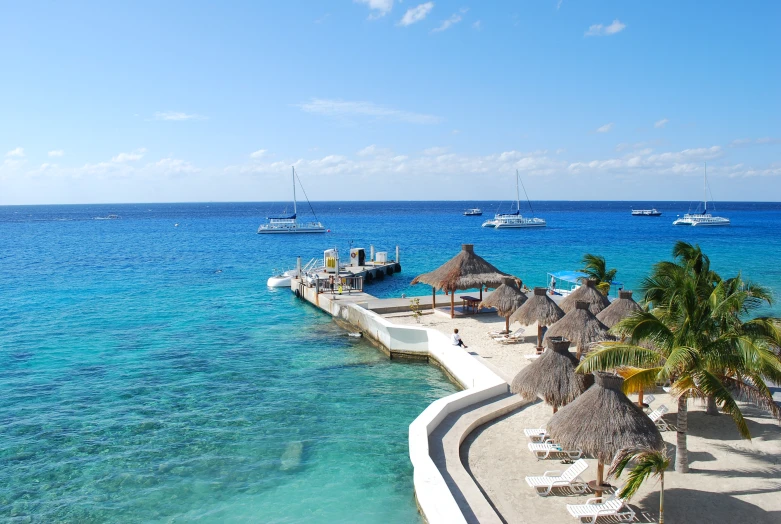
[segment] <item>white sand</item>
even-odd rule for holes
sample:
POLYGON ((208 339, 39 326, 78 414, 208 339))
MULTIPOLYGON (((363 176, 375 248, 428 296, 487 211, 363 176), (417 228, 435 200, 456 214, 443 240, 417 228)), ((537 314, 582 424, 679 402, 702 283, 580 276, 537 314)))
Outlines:
MULTIPOLYGON (((729 415, 707 416, 700 404, 690 400, 688 444, 691 473, 679 474, 670 469, 665 476, 665 517, 667 523, 781 523, 781 428, 770 416, 750 406, 744 406, 753 440, 748 441, 741 439, 729 415)), ((523 428, 544 427, 552 414, 551 407, 540 402, 496 420, 478 429, 463 444, 462 453, 473 476, 502 516, 508 523, 576 523, 566 510, 566 504, 583 503, 594 494, 576 495, 557 490, 550 497, 539 497, 525 482, 525 475, 538 475, 547 470, 562 470, 568 467, 557 460, 537 461, 528 450, 523 428)), ((504 320, 492 313, 452 319, 442 315, 429 313, 422 317, 420 326, 435 328, 449 335, 457 327, 469 351, 476 354, 508 381, 529 362, 523 355, 534 353, 536 326, 526 327, 527 343, 506 345, 492 341, 485 333, 504 329, 504 320)), ((641 522, 658 522, 659 485, 656 480, 648 481, 631 502, 641 522)), ((651 407, 664 404, 671 410, 665 419, 675 424, 677 402, 659 390, 651 407)), ((386 315, 394 323, 416 325, 414 317, 407 315, 386 315)), ((674 461, 676 432, 662 432, 674 461)), ((596 477, 596 461, 588 458, 589 468, 583 476, 587 481, 596 477)), ((598 522, 612 522, 608 518, 598 522)))

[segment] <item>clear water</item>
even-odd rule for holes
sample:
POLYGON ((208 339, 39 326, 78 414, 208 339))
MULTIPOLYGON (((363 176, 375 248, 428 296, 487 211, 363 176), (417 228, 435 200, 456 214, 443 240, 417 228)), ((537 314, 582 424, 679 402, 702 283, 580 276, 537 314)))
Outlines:
POLYGON ((462 242, 473 242, 479 254, 531 285, 544 285, 546 271, 576 269, 583 252, 603 253, 629 289, 681 238, 701 244, 722 273, 741 272, 781 293, 781 204, 721 204, 720 211, 734 221, 732 228, 674 228, 671 223, 689 204, 655 205, 666 214, 660 218, 629 217, 630 203, 535 203, 535 210, 550 223, 546 230, 499 231, 480 228, 481 219, 461 217, 462 208, 478 205, 491 215, 496 203, 395 203, 320 203, 315 207, 332 234, 294 237, 255 235, 263 216, 281 207, 268 204, 208 204, 0 207, 0 519, 41 522, 237 522, 418 522, 407 450, 407 425, 432 401, 457 389, 428 365, 391 362, 373 347, 346 336, 327 316, 294 299, 289 292, 265 288, 273 268, 293 267, 297 254, 306 261, 328 247, 370 246, 389 251, 401 245, 403 272, 370 287, 378 297, 429 293, 429 287, 408 285, 413 275, 432 269, 456 253, 462 242), (122 220, 92 220, 110 214, 120 215, 122 220))

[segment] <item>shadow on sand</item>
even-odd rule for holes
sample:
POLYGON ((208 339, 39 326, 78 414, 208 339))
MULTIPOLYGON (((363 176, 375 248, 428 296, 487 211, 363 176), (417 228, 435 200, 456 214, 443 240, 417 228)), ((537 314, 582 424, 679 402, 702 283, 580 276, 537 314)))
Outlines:
MULTIPOLYGON (((766 511, 759 507, 739 499, 729 494, 720 494, 687 489, 674 488, 665 490, 665 520, 670 522, 687 523, 697 523, 706 521, 704 515, 714 516, 718 514, 718 522, 764 524, 778 524, 781 520, 781 511, 766 511)), ((659 503, 659 493, 656 491, 641 499, 632 500, 634 505, 640 508, 644 517, 641 521, 657 522, 659 503)), ((777 488, 757 492, 764 493, 776 493, 777 488)))

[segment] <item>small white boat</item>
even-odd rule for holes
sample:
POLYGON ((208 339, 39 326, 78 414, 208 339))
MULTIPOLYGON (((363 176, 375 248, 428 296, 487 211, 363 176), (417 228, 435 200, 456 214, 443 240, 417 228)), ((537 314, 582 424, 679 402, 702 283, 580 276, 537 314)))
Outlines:
POLYGON ((683 225, 697 227, 730 226, 730 220, 724 217, 712 216, 707 209, 707 194, 708 190, 707 179, 707 164, 705 167, 705 197, 703 204, 702 212, 699 212, 699 208, 695 213, 687 213, 682 217, 677 218, 673 223, 673 225, 683 225))
POLYGON ((104 217, 94 217, 94 220, 116 220, 121 218, 121 217, 115 214, 110 214, 104 217))
POLYGON ((650 209, 641 209, 637 210, 633 209, 631 211, 632 216, 648 216, 655 217, 660 216, 663 214, 654 208, 650 209))
POLYGON ((290 287, 293 278, 297 275, 297 271, 295 269, 275 274, 267 280, 267 286, 272 288, 277 287, 290 287))
POLYGON ((463 215, 466 216, 482 216, 482 210, 478 208, 472 208, 464 211, 463 215))
MULTIPOLYGON (((260 234, 280 234, 303 233, 325 233, 327 229, 318 221, 306 222, 299 222, 297 216, 296 183, 296 174, 294 166, 292 169, 293 179, 293 201, 294 211, 292 215, 272 217, 268 217, 268 224, 264 224, 259 227, 257 233, 260 234)), ((310 209, 314 216, 314 211, 310 204, 310 209)))

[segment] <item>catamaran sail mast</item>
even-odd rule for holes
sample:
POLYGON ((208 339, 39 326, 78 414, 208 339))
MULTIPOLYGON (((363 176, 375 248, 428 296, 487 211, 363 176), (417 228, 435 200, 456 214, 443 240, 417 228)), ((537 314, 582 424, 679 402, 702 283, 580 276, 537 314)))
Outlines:
POLYGON ((707 214, 707 162, 704 162, 705 166, 704 183, 704 214, 707 214))
POLYGON ((520 215, 520 208, 519 189, 519 177, 517 169, 516 172, 516 210, 520 215))
MULTIPOLYGON (((524 190, 525 195, 527 199, 527 202, 529 205, 532 216, 534 216, 533 208, 529 199, 527 191, 525 190, 525 186, 521 179, 521 184, 524 190)), ((520 176, 518 171, 516 168, 516 175, 518 180, 520 180, 520 176)))
POLYGON ((296 192, 296 180, 295 167, 291 166, 292 170, 293 178, 292 176, 293 188, 293 194, 294 214, 297 216, 296 192))

